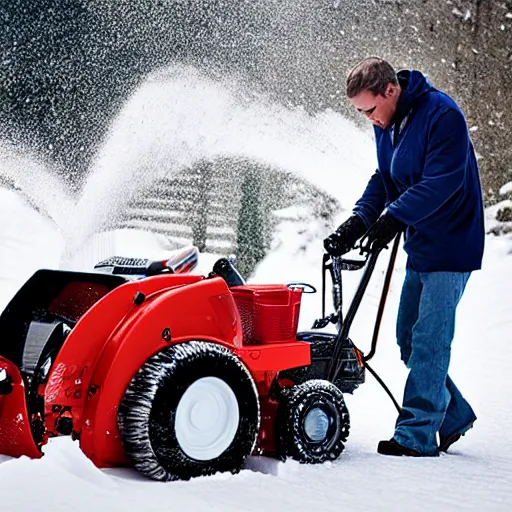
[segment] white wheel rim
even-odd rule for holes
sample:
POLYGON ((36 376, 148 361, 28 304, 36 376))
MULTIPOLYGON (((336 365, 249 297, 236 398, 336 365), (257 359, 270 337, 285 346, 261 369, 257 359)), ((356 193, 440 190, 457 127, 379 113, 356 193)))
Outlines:
POLYGON ((176 438, 183 452, 188 456, 196 460, 206 461, 219 457, 231 444, 237 431, 239 423, 239 409, 236 397, 230 386, 217 377, 205 377, 197 380, 185 391, 178 404, 176 412, 175 425, 176 438))

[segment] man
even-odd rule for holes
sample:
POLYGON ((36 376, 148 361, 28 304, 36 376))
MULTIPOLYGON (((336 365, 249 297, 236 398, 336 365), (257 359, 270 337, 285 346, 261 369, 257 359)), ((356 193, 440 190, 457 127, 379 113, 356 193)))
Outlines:
POLYGON ((402 411, 397 419, 393 438, 379 443, 377 452, 386 455, 435 456, 444 451, 471 427, 476 419, 475 413, 448 375, 451 345, 454 334, 456 309, 472 271, 481 269, 484 244, 483 203, 478 168, 464 115, 452 98, 432 86, 420 71, 403 70, 397 73, 387 61, 372 57, 360 62, 350 73, 347 80, 347 95, 352 105, 373 123, 377 149, 378 169, 371 178, 362 196, 356 203, 352 216, 324 241, 325 250, 332 255, 341 255, 353 248, 362 236, 361 247, 367 250, 386 247, 399 232, 405 231, 404 248, 408 256, 397 321, 397 339, 403 361, 410 370, 405 387, 402 411))

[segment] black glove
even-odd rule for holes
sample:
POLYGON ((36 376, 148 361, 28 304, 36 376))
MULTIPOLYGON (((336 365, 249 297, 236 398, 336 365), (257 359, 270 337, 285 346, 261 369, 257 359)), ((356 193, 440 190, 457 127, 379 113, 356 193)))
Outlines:
POLYGON ((386 213, 377 220, 364 235, 361 241, 361 252, 369 252, 372 250, 383 249, 390 243, 397 234, 405 229, 405 225, 390 214, 386 213))
POLYGON ((337 230, 324 240, 324 247, 327 253, 332 256, 340 256, 348 252, 352 249, 359 238, 365 234, 367 228, 363 220, 359 215, 355 214, 350 217, 336 229, 337 230))

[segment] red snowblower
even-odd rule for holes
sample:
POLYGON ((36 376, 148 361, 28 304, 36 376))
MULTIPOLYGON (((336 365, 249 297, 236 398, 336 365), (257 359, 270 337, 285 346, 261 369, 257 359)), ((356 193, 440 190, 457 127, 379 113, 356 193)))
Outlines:
POLYGON ((320 463, 340 457, 349 433, 349 415, 342 393, 351 393, 365 380, 365 357, 348 338, 349 328, 372 272, 378 252, 360 261, 324 257, 323 314, 310 331, 296 333, 302 294, 317 291, 305 283, 273 284, 246 284, 229 258, 218 259, 209 275, 195 275, 188 272, 197 265, 197 248, 191 247, 177 252, 170 260, 162 262, 115 257, 97 264, 91 273, 40 269, 25 283, 0 316, 0 454, 39 458, 49 438, 69 434, 98 468, 132 466, 147 477, 162 481, 185 479, 225 471, 238 472, 249 455, 263 455, 284 459, 289 457, 304 463, 320 463), (345 320, 342 316, 341 271, 366 268, 345 320), (335 314, 325 317, 325 276, 328 269, 332 277, 335 314), (331 321, 337 325, 337 334, 320 331, 331 321))

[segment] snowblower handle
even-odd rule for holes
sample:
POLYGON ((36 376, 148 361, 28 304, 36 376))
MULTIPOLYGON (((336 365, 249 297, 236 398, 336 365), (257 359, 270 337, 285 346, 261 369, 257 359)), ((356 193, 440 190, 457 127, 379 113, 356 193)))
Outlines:
POLYGON ((340 256, 339 257, 335 256, 331 257, 332 262, 330 267, 333 289, 332 288, 333 304, 335 311, 339 318, 340 326, 342 322, 342 308, 343 304, 342 295, 342 271, 353 271, 362 269, 367 264, 369 257, 368 253, 365 259, 347 259, 340 256))
MULTIPOLYGON (((365 261, 354 260, 358 265, 365 266, 365 269, 348 310, 345 318, 337 335, 332 358, 328 366, 326 378, 332 382, 335 381, 340 370, 342 349, 348 338, 350 328, 363 297, 366 290, 380 253, 382 248, 369 251, 365 261)), ((377 341, 378 333, 393 269, 400 240, 401 234, 398 234, 395 238, 389 263, 378 312, 376 320, 370 353, 364 357, 365 362, 374 356, 377 341)))
POLYGON ((324 253, 322 260, 322 317, 314 321, 312 329, 320 329, 325 327, 331 322, 336 324, 339 330, 343 322, 342 313, 342 271, 347 270, 358 270, 364 267, 368 261, 369 253, 365 259, 347 259, 340 256, 334 256, 324 253), (328 270, 331 276, 332 290, 332 299, 335 312, 326 317, 325 310, 326 280, 326 274, 328 270))

